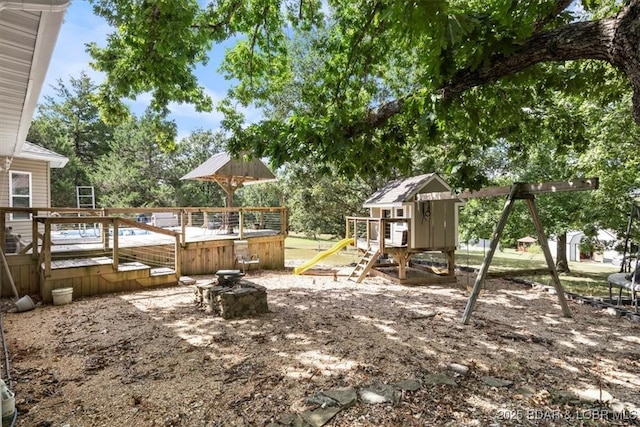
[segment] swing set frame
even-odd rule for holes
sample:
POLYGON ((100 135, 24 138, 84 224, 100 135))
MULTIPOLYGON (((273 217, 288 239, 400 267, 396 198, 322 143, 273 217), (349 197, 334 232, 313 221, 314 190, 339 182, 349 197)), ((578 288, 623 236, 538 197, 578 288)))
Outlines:
POLYGON ((532 220, 538 235, 538 240, 543 251, 549 272, 564 316, 570 318, 572 314, 567 303, 564 290, 562 286, 547 242, 547 238, 542 225, 535 202, 535 195, 543 193, 572 192, 577 191, 596 190, 599 185, 599 178, 592 178, 576 179, 565 181, 552 181, 540 183, 527 183, 517 182, 509 186, 488 187, 475 191, 469 191, 457 194, 446 193, 448 192, 421 194, 417 196, 419 200, 446 200, 451 198, 464 199, 487 197, 507 196, 501 216, 495 227, 488 252, 477 276, 466 306, 462 319, 463 324, 468 324, 479 295, 487 276, 488 271, 503 231, 516 200, 524 200, 527 205, 532 220))

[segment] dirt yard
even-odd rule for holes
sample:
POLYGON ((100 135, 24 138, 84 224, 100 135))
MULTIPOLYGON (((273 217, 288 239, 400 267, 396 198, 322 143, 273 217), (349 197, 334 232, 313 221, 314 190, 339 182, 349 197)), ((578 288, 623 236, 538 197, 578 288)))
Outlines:
POLYGON ((473 276, 459 275, 457 284, 430 286, 399 286, 374 277, 358 285, 341 276, 297 276, 283 272, 264 272, 247 278, 268 288, 269 313, 246 319, 229 321, 214 317, 194 303, 193 287, 185 286, 79 299, 66 306, 40 306, 30 312, 2 314, 18 411, 17 426, 263 426, 306 425, 349 426, 640 425, 640 323, 591 306, 569 301, 574 318, 563 318, 556 297, 546 291, 503 280, 490 280, 480 297, 469 326, 460 322, 473 276), (319 392, 346 389, 359 393, 357 399, 325 416, 331 406, 317 397, 319 392), (367 403, 362 389, 396 386, 391 402, 367 403))

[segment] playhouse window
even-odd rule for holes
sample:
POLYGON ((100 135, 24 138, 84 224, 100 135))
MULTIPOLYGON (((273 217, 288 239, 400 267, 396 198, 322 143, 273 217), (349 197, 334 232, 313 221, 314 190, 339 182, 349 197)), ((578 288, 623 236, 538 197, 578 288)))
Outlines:
MULTIPOLYGON (((27 208, 31 207, 31 192, 32 188, 31 177, 31 173, 23 172, 11 171, 10 178, 10 206, 17 208, 27 208)), ((30 213, 26 212, 23 213, 19 212, 11 213, 11 220, 30 220, 30 213)))
POLYGON ((400 208, 396 209, 396 217, 398 218, 400 218, 404 217, 404 210, 403 208, 400 208))

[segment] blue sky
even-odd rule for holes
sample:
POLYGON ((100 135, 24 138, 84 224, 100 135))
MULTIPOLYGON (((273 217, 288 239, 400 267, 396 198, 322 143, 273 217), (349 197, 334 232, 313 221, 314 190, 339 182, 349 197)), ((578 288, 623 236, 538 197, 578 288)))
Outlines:
MULTIPOLYGON (((83 70, 96 83, 100 83, 104 76, 89 67, 90 57, 86 52, 85 43, 94 42, 104 46, 107 35, 112 32, 103 19, 94 15, 90 3, 83 0, 73 0, 67 10, 48 71, 46 79, 41 92, 40 101, 47 95, 52 96, 56 93, 52 87, 57 85, 58 80, 68 83, 70 77, 78 78, 83 70)), ((215 111, 208 113, 199 113, 190 105, 171 104, 170 108, 172 112, 171 119, 175 121, 178 127, 178 139, 188 136, 192 131, 199 129, 210 130, 219 130, 222 115, 215 111)), ((210 61, 206 68, 197 69, 196 74, 200 83, 212 98, 216 102, 224 97, 230 85, 217 71, 224 52, 224 46, 218 46, 210 53, 210 61)), ((141 114, 148 103, 150 96, 144 94, 130 104, 134 113, 141 114)), ((246 113, 249 121, 255 121, 259 119, 259 112, 249 109, 246 113)))

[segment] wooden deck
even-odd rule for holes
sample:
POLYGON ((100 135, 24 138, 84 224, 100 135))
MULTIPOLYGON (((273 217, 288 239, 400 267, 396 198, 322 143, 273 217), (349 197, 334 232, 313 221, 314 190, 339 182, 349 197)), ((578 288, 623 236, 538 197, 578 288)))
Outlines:
MULTIPOLYGON (((235 241, 247 241, 250 253, 257 254, 260 261, 260 269, 284 269, 284 252, 285 226, 275 229, 243 227, 240 231, 237 227, 229 227, 223 230, 194 226, 169 227, 161 229, 145 224, 137 224, 132 220, 115 217, 68 218, 34 217, 33 230, 39 232, 38 244, 34 252, 32 244, 19 254, 7 254, 7 265, 13 280, 20 295, 39 295, 45 303, 52 301, 51 290, 60 288, 73 287, 73 298, 100 294, 134 290, 154 286, 168 286, 177 284, 181 276, 212 274, 219 270, 236 268, 235 255, 235 241), (87 223, 86 227, 79 228, 78 223, 87 223), (56 222, 62 223, 62 227, 56 227, 56 222)), ((2 295, 13 295, 9 286, 2 286, 2 295)), ((3 283, 8 281, 8 274, 3 269, 0 278, 3 283)), ((282 220, 287 218, 282 209, 282 220)))
POLYGON ((52 289, 73 287, 73 297, 79 297, 107 293, 135 290, 155 286, 169 286, 178 284, 178 277, 174 270, 158 269, 153 269, 149 266, 139 262, 128 262, 118 264, 117 269, 113 269, 113 259, 106 257, 88 257, 90 258, 56 260, 51 262, 51 267, 49 276, 44 275, 45 268, 41 265, 40 286, 40 292, 43 302, 47 303, 52 302, 52 289))

